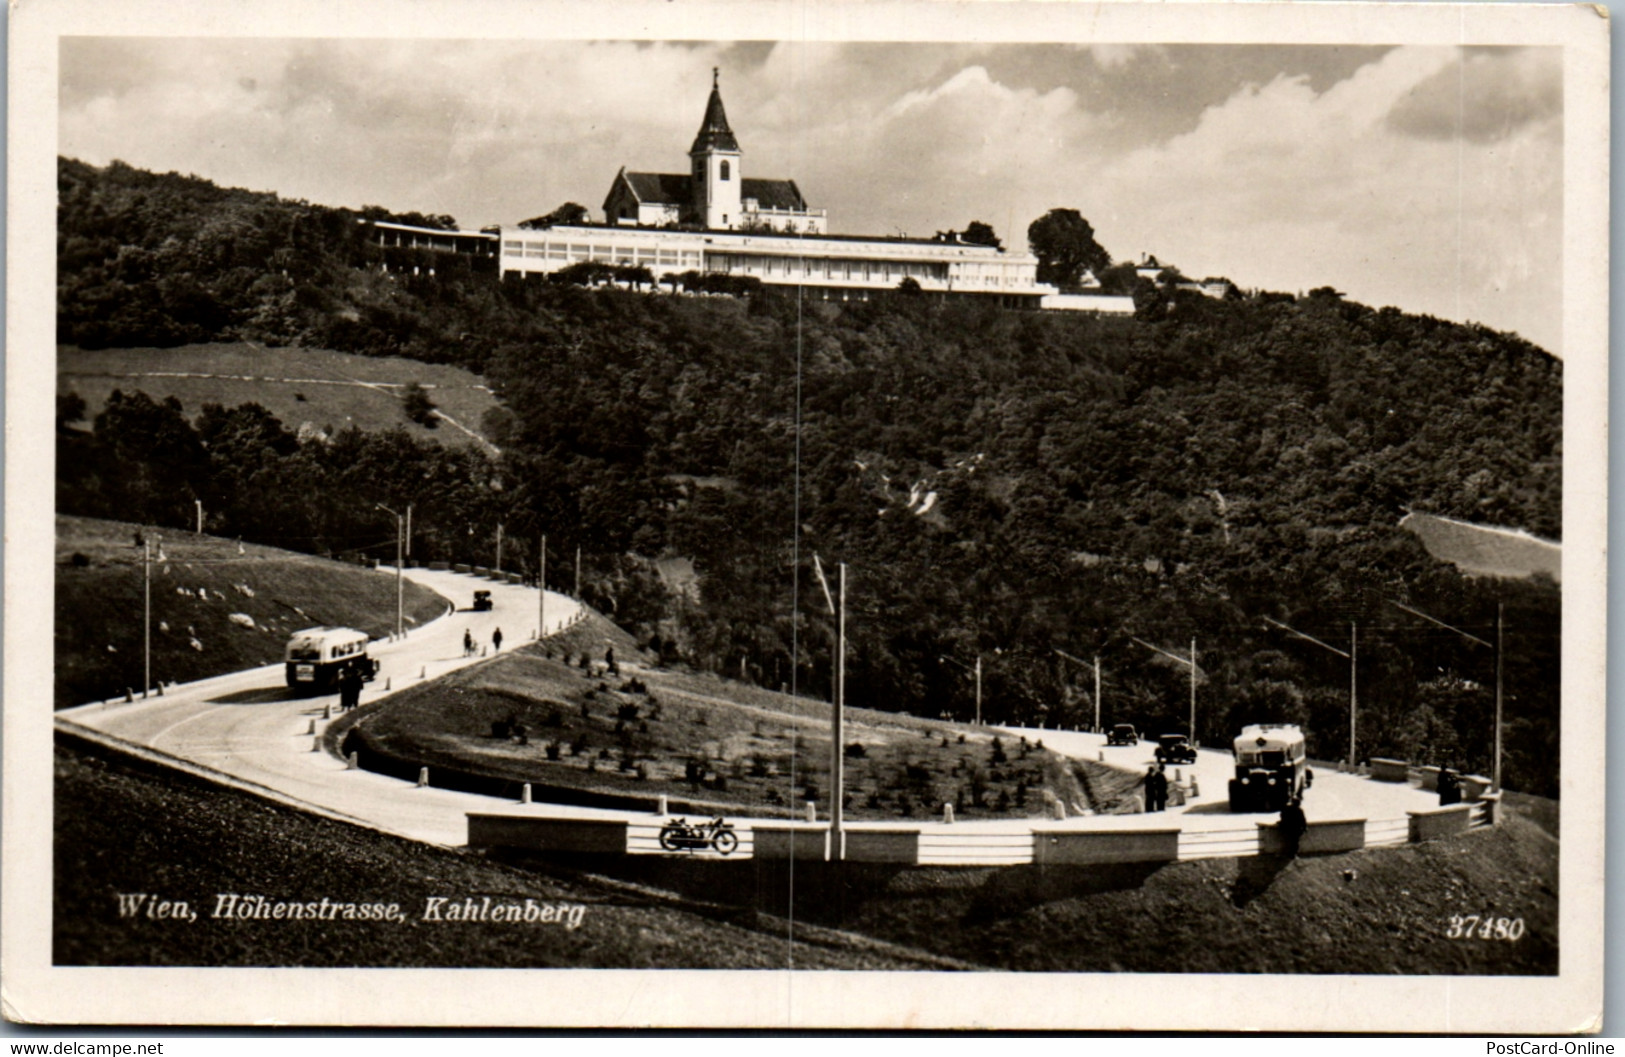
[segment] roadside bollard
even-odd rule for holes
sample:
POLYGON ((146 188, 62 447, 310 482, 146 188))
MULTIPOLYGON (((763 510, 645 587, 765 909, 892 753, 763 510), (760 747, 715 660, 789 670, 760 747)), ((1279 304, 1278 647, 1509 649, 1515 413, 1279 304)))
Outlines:
POLYGON ((127 687, 125 697, 125 703, 133 703, 134 699, 132 689, 127 687))
POLYGON ((813 823, 817 821, 816 805, 814 801, 806 801, 804 816, 806 822, 813 823))
POLYGON ((1051 814, 1053 819, 1057 821, 1064 821, 1066 817, 1066 813, 1064 804, 1057 800, 1051 804, 1051 814))
POLYGON ((1197 798, 1199 795, 1199 790, 1195 774, 1193 773, 1192 779, 1190 781, 1190 786, 1189 797, 1193 799, 1197 798))
POLYGON ((324 709, 322 718, 325 720, 330 720, 332 716, 331 704, 327 706, 324 706, 324 709))
POLYGON ((164 697, 164 685, 162 680, 159 680, 157 687, 157 696, 164 697))
POLYGON ((425 766, 420 768, 417 784, 419 788, 426 787, 429 783, 429 768, 425 766))
POLYGON ((1173 781, 1177 784, 1182 781, 1182 769, 1176 768, 1173 781))
POLYGON ((314 735, 316 732, 316 721, 313 717, 309 723, 307 734, 314 735))
POLYGON ((668 799, 666 795, 659 795, 657 805, 657 814, 665 817, 668 813, 668 799))
POLYGON ((1100 750, 1098 754, 1098 762, 1104 762, 1104 751, 1100 750))
POLYGON ((426 665, 420 667, 420 674, 419 678, 421 680, 426 678, 426 665))
POLYGON ((358 769, 359 764, 357 752, 352 752, 346 757, 347 769, 352 770, 358 769))
POLYGON ((521 804, 530 804, 532 801, 532 787, 530 783, 525 783, 522 785, 521 798, 521 804))
POLYGON ((487 651, 487 647, 481 646, 480 657, 483 658, 486 656, 487 651))
POLYGON ((952 803, 944 803, 943 808, 943 824, 954 824, 954 809, 952 803))
POLYGON ((312 740, 311 752, 315 753, 320 751, 320 738, 315 736, 312 740))
POLYGON ((386 681, 385 692, 389 692, 391 689, 391 685, 392 677, 386 677, 386 681))

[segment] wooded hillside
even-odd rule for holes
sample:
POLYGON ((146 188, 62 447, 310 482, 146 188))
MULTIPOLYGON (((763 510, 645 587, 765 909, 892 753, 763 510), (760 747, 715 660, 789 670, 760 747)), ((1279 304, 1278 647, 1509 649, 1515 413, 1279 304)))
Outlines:
MULTIPOLYGON (((1105 719, 1174 730, 1188 708, 1187 670, 1132 641, 1132 635, 1180 655, 1199 643, 1198 737, 1221 744, 1245 721, 1300 721, 1321 757, 1347 754, 1348 662, 1264 624, 1267 615, 1347 650, 1350 621, 1360 624, 1361 756, 1393 754, 1487 769, 1494 654, 1389 605, 1401 601, 1493 642, 1496 601, 1505 601, 1508 783, 1539 793, 1555 788, 1560 598, 1555 584, 1472 580, 1433 560, 1396 524, 1409 508, 1561 538, 1561 362, 1512 335, 1350 303, 1329 290, 1222 302, 1171 291, 1146 320, 1022 313, 895 293, 870 304, 822 305, 771 289, 744 301, 498 280, 440 256, 435 278, 383 274, 352 213, 215 188, 201 181, 63 161, 59 301, 64 342, 128 344, 247 338, 457 363, 484 372, 507 406, 488 426, 503 456, 446 455, 400 439, 354 438, 313 451, 253 418, 205 424, 237 447, 184 445, 151 479, 216 490, 240 520, 218 532, 309 534, 313 550, 379 533, 373 502, 425 504, 426 557, 488 557, 496 521, 522 554, 549 533, 552 584, 570 588, 569 556, 583 548, 587 599, 686 662, 775 686, 786 683, 827 693, 832 633, 810 559, 851 565, 849 701, 872 707, 969 716, 975 694, 964 666, 984 658, 984 713, 990 721, 1093 722, 1092 675, 1054 651, 1103 660, 1105 719), (253 482, 291 459, 331 466, 297 502, 253 482), (654 558, 690 556, 699 575, 697 597, 668 593, 651 572, 654 558)), ((63 487, 62 508, 91 514, 108 482, 135 481, 154 456, 111 436, 97 419, 98 481, 63 487)))

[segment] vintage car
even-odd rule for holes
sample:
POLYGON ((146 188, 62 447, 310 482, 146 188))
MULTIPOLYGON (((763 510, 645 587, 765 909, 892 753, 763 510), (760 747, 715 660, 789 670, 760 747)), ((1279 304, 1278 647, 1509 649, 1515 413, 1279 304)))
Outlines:
POLYGON ((1121 723, 1113 726, 1108 733, 1107 740, 1107 745, 1134 745, 1139 743, 1139 736, 1133 725, 1125 723, 1121 723))
POLYGON ((1196 751, 1184 734, 1173 733, 1161 735, 1155 754, 1156 761, 1167 764, 1190 764, 1196 762, 1196 751))
POLYGON ((489 611, 493 609, 493 604, 490 590, 478 590, 474 592, 472 608, 475 611, 489 611))

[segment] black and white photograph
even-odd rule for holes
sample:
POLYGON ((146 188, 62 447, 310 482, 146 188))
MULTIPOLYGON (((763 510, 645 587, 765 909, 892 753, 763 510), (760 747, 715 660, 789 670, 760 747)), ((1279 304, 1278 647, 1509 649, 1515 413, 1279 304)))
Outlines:
POLYGON ((39 1022, 582 1027, 967 1028, 1588 1033, 1601 1024, 1607 329, 1607 18, 1584 6, 903 4, 228 4, 192 11, 60 1, 12 14, 6 510, 4 954, 7 1016, 39 1022))

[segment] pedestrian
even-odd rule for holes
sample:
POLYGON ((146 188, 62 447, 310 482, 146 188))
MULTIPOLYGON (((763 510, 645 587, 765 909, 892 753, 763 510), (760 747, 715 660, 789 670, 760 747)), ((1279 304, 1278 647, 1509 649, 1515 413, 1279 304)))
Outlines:
POLYGON ((493 647, 494 651, 500 651, 503 635, 499 626, 494 632, 492 637, 493 647))
POLYGON ((613 647, 612 645, 606 648, 605 659, 607 673, 611 675, 618 675, 618 668, 615 659, 613 647))
POLYGON ((464 646, 464 658, 468 657, 472 655, 475 648, 475 644, 470 630, 466 629, 463 642, 464 646))
POLYGON ((1169 784, 1164 765, 1159 763, 1156 768, 1156 792, 1157 800, 1156 811, 1166 811, 1168 800, 1168 788, 1169 784))
POLYGON ((1461 791, 1459 779, 1449 767, 1445 766, 1440 769, 1437 786, 1440 806, 1447 806, 1461 803, 1461 791))
POLYGON ((1146 775, 1143 780, 1145 812, 1154 812, 1159 810, 1158 785, 1160 777, 1157 767, 1154 765, 1149 767, 1146 775))
POLYGON ((340 698, 340 711, 344 712, 358 707, 362 681, 359 671, 353 667, 347 667, 341 675, 339 680, 340 698))
POLYGON ((1307 821, 1298 797, 1292 797, 1282 809, 1277 829, 1282 843, 1282 855, 1289 859, 1298 857, 1302 837, 1307 829, 1307 821))

